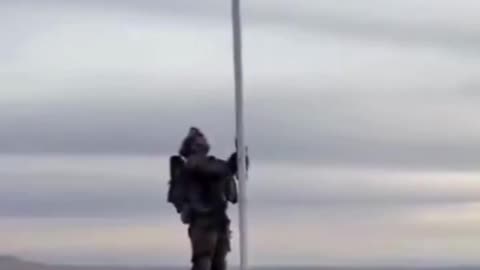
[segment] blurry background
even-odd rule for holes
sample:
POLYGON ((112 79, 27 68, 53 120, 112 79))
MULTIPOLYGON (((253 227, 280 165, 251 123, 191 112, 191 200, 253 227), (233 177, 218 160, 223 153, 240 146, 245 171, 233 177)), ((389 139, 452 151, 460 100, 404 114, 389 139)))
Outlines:
MULTIPOLYGON (((480 264, 480 120, 480 81, 477 74, 480 69, 480 2, 465 0, 342 0, 243 0, 247 140, 252 161, 249 184, 251 259, 254 265, 453 265, 480 264)), ((190 255, 186 229, 166 200, 168 156, 175 153, 190 125, 201 126, 213 144, 213 153, 225 158, 233 151, 234 131, 233 81, 229 1, 75 0, 0 0, 0 252, 51 263, 188 265, 190 255)), ((234 222, 234 250, 230 257, 232 264, 238 263, 237 228, 234 222)), ((236 223, 236 206, 229 211, 236 223)))

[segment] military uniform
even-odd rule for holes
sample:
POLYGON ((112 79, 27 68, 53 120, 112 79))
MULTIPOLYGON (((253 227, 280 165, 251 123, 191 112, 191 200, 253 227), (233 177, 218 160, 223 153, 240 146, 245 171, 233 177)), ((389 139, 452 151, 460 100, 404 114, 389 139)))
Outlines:
POLYGON ((219 220, 214 217, 198 217, 193 220, 189 227, 188 232, 191 244, 192 252, 192 256, 191 260, 192 264, 192 270, 225 270, 227 265, 226 258, 231 249, 230 242, 230 231, 228 219, 225 214, 225 218, 219 220))
POLYGON ((209 148, 208 142, 198 129, 191 129, 189 135, 184 141, 179 152, 183 157, 183 163, 179 157, 172 159, 178 164, 182 163, 181 169, 173 169, 172 173, 176 176, 180 186, 177 190, 185 191, 176 193, 174 189, 168 198, 174 204, 181 216, 183 222, 189 226, 188 233, 191 244, 192 255, 191 259, 192 265, 192 270, 225 270, 227 266, 226 258, 231 249, 230 238, 231 238, 230 221, 227 215, 228 203, 236 203, 238 198, 235 178, 236 168, 236 154, 232 155, 228 161, 221 160, 207 155, 209 148))
POLYGON ((190 213, 189 234, 192 250, 192 270, 226 270, 226 257, 231 249, 230 244, 230 221, 227 215, 228 202, 235 203, 237 199, 235 181, 231 172, 226 162, 210 157, 203 158, 192 158, 186 163, 187 171, 191 172, 192 179, 190 193, 190 213))

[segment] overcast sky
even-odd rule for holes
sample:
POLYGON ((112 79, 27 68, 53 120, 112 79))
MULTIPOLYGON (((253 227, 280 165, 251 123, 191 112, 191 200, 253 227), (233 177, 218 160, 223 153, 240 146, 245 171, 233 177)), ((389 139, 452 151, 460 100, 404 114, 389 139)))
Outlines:
MULTIPOLYGON (((478 165, 480 161, 480 16, 480 2, 464 0, 342 0, 243 0, 247 140, 254 164, 250 192, 254 209, 254 262, 261 264, 289 263, 294 264, 379 263, 418 264, 479 263, 480 187, 478 165), (298 218, 296 222, 286 222, 273 210, 285 207, 298 218), (293 244, 281 238, 285 232, 303 232, 293 244), (372 249, 364 250, 365 241, 371 241, 372 249), (287 252, 281 246, 296 247, 287 252)), ((0 127, 1 179, 0 214, 9 221, 2 224, 0 233, 12 242, 0 246, 0 252, 21 254, 41 260, 108 263, 113 260, 121 262, 182 264, 187 262, 188 244, 177 218, 164 203, 166 156, 175 153, 190 124, 204 129, 218 155, 227 156, 232 149, 234 133, 233 81, 229 1, 75 0, 0 0, 0 127), (130 235, 119 249, 117 235, 130 235), (100 240, 86 240, 89 233, 95 233, 100 240), (165 250, 174 242, 179 245, 169 251, 165 250), (39 243, 53 237, 57 242, 39 243)))

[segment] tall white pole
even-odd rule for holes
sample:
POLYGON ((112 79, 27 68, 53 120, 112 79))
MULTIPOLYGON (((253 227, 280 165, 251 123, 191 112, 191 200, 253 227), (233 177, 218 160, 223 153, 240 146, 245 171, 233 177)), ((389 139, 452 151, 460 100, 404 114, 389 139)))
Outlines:
POLYGON ((239 234, 240 256, 240 270, 247 270, 248 266, 247 215, 246 214, 247 207, 246 184, 246 180, 247 176, 246 171, 246 159, 244 133, 243 108, 243 92, 242 47, 240 0, 232 0, 232 15, 233 37, 234 66, 235 84, 236 123, 237 153, 239 188, 239 234))

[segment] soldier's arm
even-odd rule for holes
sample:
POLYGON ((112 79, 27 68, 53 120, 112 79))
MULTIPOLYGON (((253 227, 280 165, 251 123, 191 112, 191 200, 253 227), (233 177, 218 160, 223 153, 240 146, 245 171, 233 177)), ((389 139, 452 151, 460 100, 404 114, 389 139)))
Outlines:
POLYGON ((227 163, 225 161, 214 158, 216 157, 198 156, 193 156, 188 159, 186 166, 189 170, 197 171, 205 174, 218 176, 219 177, 226 177, 232 175, 229 168, 227 163))

